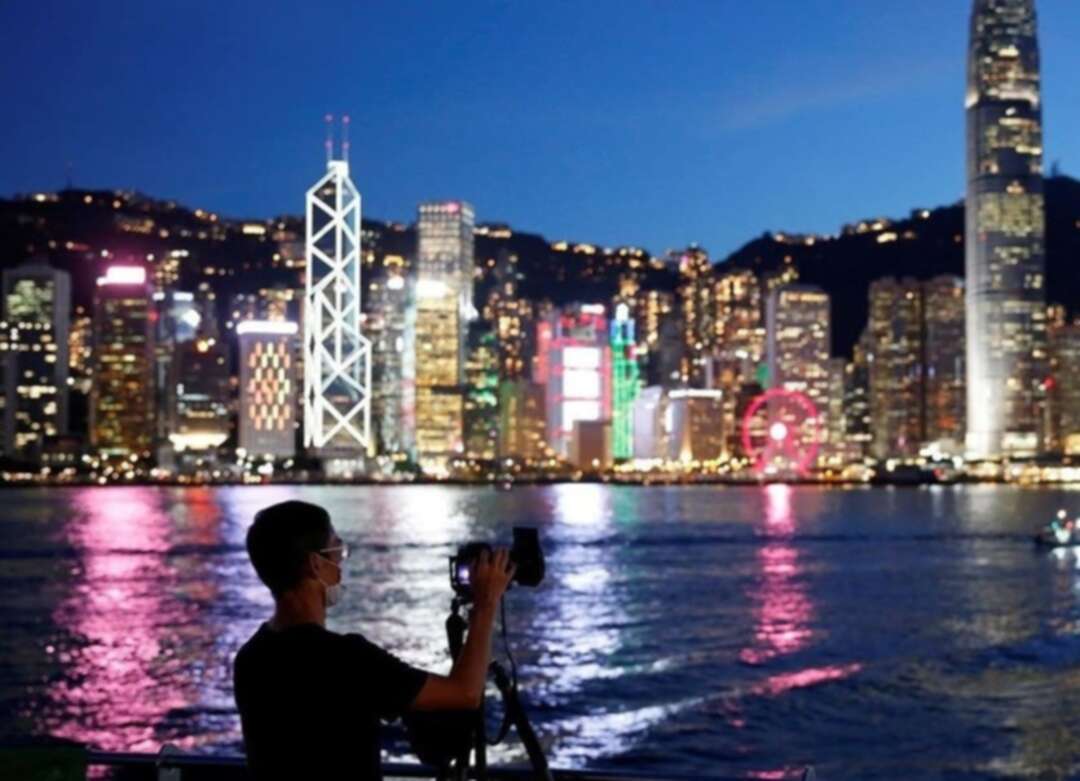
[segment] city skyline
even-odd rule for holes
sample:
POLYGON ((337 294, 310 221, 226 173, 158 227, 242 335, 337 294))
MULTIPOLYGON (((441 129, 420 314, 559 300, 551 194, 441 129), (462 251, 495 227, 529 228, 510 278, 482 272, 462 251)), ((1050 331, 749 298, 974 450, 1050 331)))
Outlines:
MULTIPOLYGON (((221 23, 250 64, 182 43, 206 18, 196 11, 177 19, 174 33, 155 33, 137 6, 118 7, 108 19, 71 8, 47 31, 67 46, 50 47, 54 60, 41 61, 20 48, 46 32, 35 10, 5 8, 9 28, 28 31, 9 52, 12 99, 39 110, 0 133, 7 148, 22 150, 0 176, 2 192, 54 189, 66 180, 68 162, 75 185, 131 187, 172 197, 237 217, 300 212, 296 193, 318 158, 323 112, 345 112, 353 115, 353 168, 358 188, 370 193, 367 212, 386 219, 408 219, 416 202, 436 197, 466 198, 492 220, 532 225, 549 237, 651 246, 657 250, 698 241, 720 258, 765 229, 832 233, 847 219, 955 202, 962 194, 961 95, 968 8, 918 2, 899 11, 832 3, 784 15, 787 4, 775 2, 744 9, 686 6, 657 16, 632 7, 616 20, 601 3, 570 17, 564 9, 537 13, 479 6, 458 17, 409 5, 344 18, 341 34, 364 34, 363 72, 381 76, 345 90, 318 87, 304 105, 266 126, 270 102, 292 101, 303 67, 290 74, 271 54, 283 35, 303 37, 309 23, 282 9, 267 22, 224 8, 221 23), (76 95, 81 78, 71 64, 117 64, 106 48, 120 44, 135 58, 150 45, 176 53, 141 76, 126 68, 108 83, 76 95), (519 41, 526 21, 534 39, 515 60, 469 26, 519 41), (191 150, 190 166, 182 178, 160 166, 160 144, 191 150), (630 90, 624 60, 628 43, 637 44, 655 65, 636 74, 630 90), (194 79, 224 56, 230 79, 194 79), (562 39, 560 57, 538 69, 539 51, 562 39), (411 36, 421 36, 407 62, 391 53, 411 36), (666 36, 687 46, 692 55, 667 57, 666 36), (579 81, 565 78, 591 62, 596 73, 579 81), (138 115, 138 144, 120 143, 123 138, 138 115), (912 133, 915 115, 941 132, 912 133), (482 62, 507 65, 499 75, 479 70, 482 62), (859 159, 858 179, 838 162, 859 159), (80 110, 88 98, 98 101, 96 111, 80 110), (413 31, 418 16, 433 29, 413 31), (752 94, 734 82, 761 85, 752 94)), ((1077 125, 1080 96, 1072 93, 1070 40, 1080 29, 1080 14, 1053 0, 1039 4, 1046 84, 1048 162, 1076 160, 1067 128, 1077 125)))

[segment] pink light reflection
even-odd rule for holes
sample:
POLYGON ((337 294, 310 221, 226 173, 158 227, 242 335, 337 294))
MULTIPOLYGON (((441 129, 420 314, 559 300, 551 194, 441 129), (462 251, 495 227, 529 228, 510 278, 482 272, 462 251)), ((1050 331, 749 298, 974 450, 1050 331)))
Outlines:
MULTIPOLYGON (((54 623, 69 636, 62 658, 65 662, 65 676, 51 685, 47 693, 48 706, 38 716, 49 733, 107 750, 154 751, 160 747, 153 730, 171 710, 188 706, 197 700, 191 686, 177 686, 184 676, 169 672, 181 664, 163 642, 169 626, 196 622, 193 615, 159 586, 171 579, 171 569, 162 555, 169 548, 169 519, 163 512, 152 489, 138 487, 92 488, 77 493, 73 504, 77 515, 66 527, 67 541, 81 552, 80 568, 70 596, 60 603, 53 614, 54 623)), ((177 739, 179 746, 191 746, 194 740, 177 739)))
POLYGON ((795 532, 795 523, 791 505, 791 487, 783 484, 770 484, 764 488, 765 500, 765 525, 771 539, 758 552, 759 571, 758 588, 749 595, 754 603, 755 626, 752 644, 740 652, 739 658, 746 664, 761 665, 779 656, 792 654, 807 646, 814 634, 810 625, 813 619, 814 607, 799 581, 800 571, 799 552, 788 542, 795 532))

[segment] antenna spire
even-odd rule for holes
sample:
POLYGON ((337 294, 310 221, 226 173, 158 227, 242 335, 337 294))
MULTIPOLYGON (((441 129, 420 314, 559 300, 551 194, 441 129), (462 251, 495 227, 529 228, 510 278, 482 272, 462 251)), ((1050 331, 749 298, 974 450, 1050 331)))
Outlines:
POLYGON ((331 162, 333 155, 333 115, 328 113, 324 117, 326 125, 326 130, 325 147, 327 163, 331 162))
POLYGON ((349 137, 350 118, 347 114, 342 116, 342 134, 343 138, 342 145, 342 158, 345 162, 349 161, 350 142, 349 137))

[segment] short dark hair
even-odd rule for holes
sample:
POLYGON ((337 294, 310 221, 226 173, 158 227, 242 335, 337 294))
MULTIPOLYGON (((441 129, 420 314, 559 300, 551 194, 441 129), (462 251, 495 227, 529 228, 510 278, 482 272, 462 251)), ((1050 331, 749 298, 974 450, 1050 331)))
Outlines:
POLYGON ((258 576, 274 595, 278 596, 294 587, 301 581, 308 554, 318 551, 330 543, 331 523, 329 513, 318 505, 294 500, 279 503, 260 510, 256 515, 246 537, 247 551, 258 576))

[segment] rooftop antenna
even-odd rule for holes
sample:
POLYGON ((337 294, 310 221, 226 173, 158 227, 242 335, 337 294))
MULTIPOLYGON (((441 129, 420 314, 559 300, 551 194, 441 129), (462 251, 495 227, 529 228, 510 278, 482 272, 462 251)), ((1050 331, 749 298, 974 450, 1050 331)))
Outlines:
POLYGON ((342 134, 343 138, 342 145, 342 160, 347 163, 349 159, 349 152, 350 148, 349 135, 350 118, 347 114, 342 116, 342 134))
POLYGON ((333 152, 333 115, 328 113, 324 117, 326 125, 326 135, 325 146, 327 163, 332 162, 333 152))

